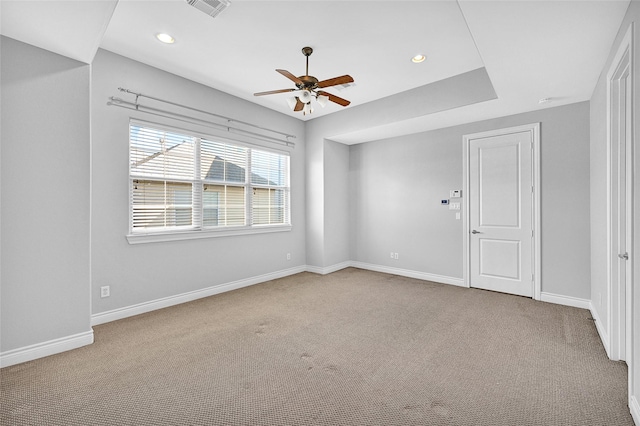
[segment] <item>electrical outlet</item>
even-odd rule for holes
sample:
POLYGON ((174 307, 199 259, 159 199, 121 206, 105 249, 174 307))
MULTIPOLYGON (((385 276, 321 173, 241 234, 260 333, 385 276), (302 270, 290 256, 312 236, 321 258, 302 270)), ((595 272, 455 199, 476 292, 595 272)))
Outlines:
POLYGON ((399 255, 398 253, 394 253, 394 259, 397 260, 399 259, 399 255))
POLYGON ((100 292, 101 298, 109 297, 110 295, 110 286, 102 286, 101 288, 100 286, 101 294, 100 292))
POLYGON ((286 254, 286 258, 289 262, 291 259, 291 254, 289 253, 286 254))

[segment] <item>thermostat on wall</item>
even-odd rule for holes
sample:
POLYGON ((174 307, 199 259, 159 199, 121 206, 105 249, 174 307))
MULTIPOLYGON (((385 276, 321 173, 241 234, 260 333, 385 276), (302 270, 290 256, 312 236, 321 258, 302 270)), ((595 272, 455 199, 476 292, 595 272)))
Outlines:
POLYGON ((449 204, 449 200, 447 199, 443 199, 445 200, 441 200, 441 205, 447 205, 449 204))
POLYGON ((450 190, 450 198, 460 198, 461 196, 461 190, 450 190))

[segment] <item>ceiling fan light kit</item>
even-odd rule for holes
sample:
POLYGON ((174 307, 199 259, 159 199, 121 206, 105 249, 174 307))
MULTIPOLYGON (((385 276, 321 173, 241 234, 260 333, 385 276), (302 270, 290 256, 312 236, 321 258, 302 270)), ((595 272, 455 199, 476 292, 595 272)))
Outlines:
POLYGON ((303 115, 311 114, 313 112, 313 108, 310 106, 310 102, 308 103, 306 103, 303 108, 303 115))
POLYGON ((313 97, 315 97, 317 101, 323 108, 329 100, 344 107, 349 105, 350 101, 331 94, 320 89, 333 86, 342 85, 346 85, 354 82, 353 78, 347 74, 342 76, 320 81, 315 76, 310 76, 308 71, 309 57, 313 52, 312 47, 303 47, 302 52, 306 59, 306 74, 302 76, 297 77, 288 71, 279 68, 275 70, 295 83, 296 88, 275 90, 263 92, 254 93, 254 96, 260 96, 272 94, 293 92, 298 91, 295 97, 286 99, 289 106, 293 111, 302 111, 304 115, 310 114, 314 111, 310 104, 313 97))
POLYGON ((329 101, 329 97, 325 95, 318 95, 316 98, 317 101, 320 106, 324 108, 328 101, 329 101))
POLYGON ((289 97, 291 98, 287 98, 287 102, 290 108, 290 109, 294 110, 298 102, 298 98, 296 97, 289 97))
POLYGON ((312 98, 310 91, 306 90, 302 90, 298 96, 299 100, 306 104, 310 102, 312 98))

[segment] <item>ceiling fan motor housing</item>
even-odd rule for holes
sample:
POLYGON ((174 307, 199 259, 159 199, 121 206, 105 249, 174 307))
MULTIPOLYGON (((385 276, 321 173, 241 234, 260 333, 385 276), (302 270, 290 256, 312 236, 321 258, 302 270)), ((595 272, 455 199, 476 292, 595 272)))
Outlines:
POLYGON ((311 90, 316 88, 318 83, 318 79, 312 76, 307 75, 303 76, 298 76, 299 80, 303 83, 297 85, 299 89, 302 89, 311 90))

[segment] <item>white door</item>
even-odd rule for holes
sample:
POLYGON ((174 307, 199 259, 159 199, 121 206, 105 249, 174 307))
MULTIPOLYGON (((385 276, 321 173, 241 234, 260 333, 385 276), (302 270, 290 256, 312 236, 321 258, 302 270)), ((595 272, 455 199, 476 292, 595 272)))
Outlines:
POLYGON ((470 286, 490 290, 519 295, 533 297, 533 227, 532 210, 533 204, 532 151, 533 147, 532 132, 527 130, 510 132, 493 136, 473 138, 469 140, 469 269, 470 286))
POLYGON ((611 313, 610 336, 611 340, 610 357, 614 360, 629 360, 631 348, 631 292, 632 280, 630 254, 632 243, 632 222, 633 216, 632 179, 633 175, 632 152, 632 92, 630 68, 630 51, 628 45, 622 44, 621 49, 616 56, 608 75, 609 81, 609 141, 610 195, 610 249, 610 293, 611 297, 610 308, 611 313))

